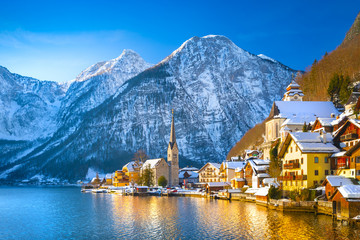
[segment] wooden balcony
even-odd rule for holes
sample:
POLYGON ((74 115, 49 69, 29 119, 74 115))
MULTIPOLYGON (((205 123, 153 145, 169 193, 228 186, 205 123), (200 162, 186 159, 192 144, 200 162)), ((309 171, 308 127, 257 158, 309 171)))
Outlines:
POLYGON ((291 169, 300 168, 300 165, 297 161, 296 163, 292 163, 284 164, 284 169, 291 169))
POLYGON ((280 181, 287 181, 302 180, 307 180, 307 175, 300 175, 296 176, 279 176, 278 179, 280 181))
POLYGON ((348 134, 340 136, 340 141, 344 141, 357 139, 358 138, 358 134, 356 133, 348 133, 348 134))

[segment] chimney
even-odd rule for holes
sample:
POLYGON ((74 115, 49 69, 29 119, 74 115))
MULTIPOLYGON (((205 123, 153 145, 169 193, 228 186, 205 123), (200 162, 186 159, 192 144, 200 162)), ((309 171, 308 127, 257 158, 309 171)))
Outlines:
POLYGON ((322 142, 326 144, 327 142, 326 135, 326 131, 324 130, 320 130, 320 134, 322 138, 322 142))

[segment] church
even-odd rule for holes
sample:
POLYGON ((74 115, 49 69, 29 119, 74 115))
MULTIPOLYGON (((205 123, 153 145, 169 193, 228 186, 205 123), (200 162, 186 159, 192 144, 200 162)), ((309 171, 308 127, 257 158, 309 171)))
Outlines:
POLYGON ((174 112, 172 109, 172 120, 171 125, 170 138, 167 151, 167 162, 164 158, 152 159, 147 160, 142 166, 140 171, 142 172, 145 169, 149 167, 152 170, 154 178, 153 179, 153 185, 156 186, 158 185, 158 179, 162 176, 164 176, 168 182, 168 186, 175 186, 179 185, 179 151, 176 139, 174 121, 174 112))

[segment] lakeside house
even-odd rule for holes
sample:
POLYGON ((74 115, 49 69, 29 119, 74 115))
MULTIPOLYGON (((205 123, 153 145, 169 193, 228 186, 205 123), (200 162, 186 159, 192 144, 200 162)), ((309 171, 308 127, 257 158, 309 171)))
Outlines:
POLYGON ((326 176, 330 174, 330 158, 332 154, 337 152, 340 150, 332 144, 332 135, 324 132, 294 132, 288 134, 285 140, 281 145, 278 156, 282 161, 282 170, 281 175, 278 179, 282 181, 282 186, 283 190, 288 191, 299 190, 303 188, 307 188, 321 184, 325 179, 326 176))
POLYGON ((344 185, 338 188, 337 188, 331 199, 331 200, 333 204, 333 214, 335 214, 339 219, 343 218, 346 219, 350 219, 355 217, 359 215, 360 213, 360 185, 344 185))
POLYGON ((220 166, 219 171, 220 177, 219 175, 220 181, 221 182, 231 182, 231 181, 235 176, 235 170, 238 168, 242 168, 246 165, 246 161, 223 161, 220 166))
POLYGON ((236 168, 235 171, 235 177, 231 179, 231 187, 234 189, 239 189, 244 187, 246 182, 245 177, 245 169, 244 171, 245 164, 244 166, 236 168))
POLYGON ((113 186, 118 187, 130 186, 129 185, 129 179, 128 175, 127 175, 121 170, 116 170, 113 177, 113 186))
POLYGON ((199 170, 199 181, 200 183, 215 182, 220 182, 220 168, 221 164, 208 162, 199 170))
POLYGON ((189 184, 191 185, 199 182, 199 172, 198 174, 199 169, 194 167, 186 167, 179 170, 179 184, 185 186, 186 186, 189 184))
POLYGON ((269 168, 269 160, 258 159, 254 158, 249 158, 251 159, 247 159, 246 164, 244 167, 245 175, 244 173, 245 180, 245 184, 253 188, 258 188, 261 186, 262 182, 265 178, 270 178, 270 175, 267 173, 269 168))
POLYGON ((142 165, 142 163, 137 161, 132 161, 123 166, 122 171, 128 176, 130 184, 136 184, 134 183, 138 182, 140 175, 140 169, 142 165))
POLYGON ((322 184, 325 188, 325 196, 328 201, 332 201, 331 200, 334 194, 338 188, 344 185, 352 185, 354 184, 352 180, 348 178, 342 176, 338 176, 330 175, 328 176, 326 176, 326 178, 324 182, 322 184))

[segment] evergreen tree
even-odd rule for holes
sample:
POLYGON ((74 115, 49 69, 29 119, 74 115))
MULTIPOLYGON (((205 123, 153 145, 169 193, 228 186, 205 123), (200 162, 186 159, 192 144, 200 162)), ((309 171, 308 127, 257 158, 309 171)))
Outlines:
POLYGON ((159 186, 166 187, 168 183, 167 179, 163 176, 160 176, 158 180, 158 184, 159 186))
POLYGON ((339 96, 341 103, 346 103, 346 102, 350 96, 352 91, 350 78, 349 76, 345 76, 341 75, 341 85, 339 93, 339 96))
POLYGON ((139 178, 138 184, 149 187, 153 186, 153 181, 154 175, 152 169, 150 168, 150 164, 143 169, 139 178))
POLYGON ((308 132, 308 127, 305 121, 303 127, 302 131, 304 132, 308 132))
POLYGON ((269 173, 271 177, 276 178, 280 175, 281 171, 281 162, 279 158, 278 157, 278 149, 280 142, 281 141, 277 141, 274 146, 274 147, 270 149, 270 158, 269 173))

